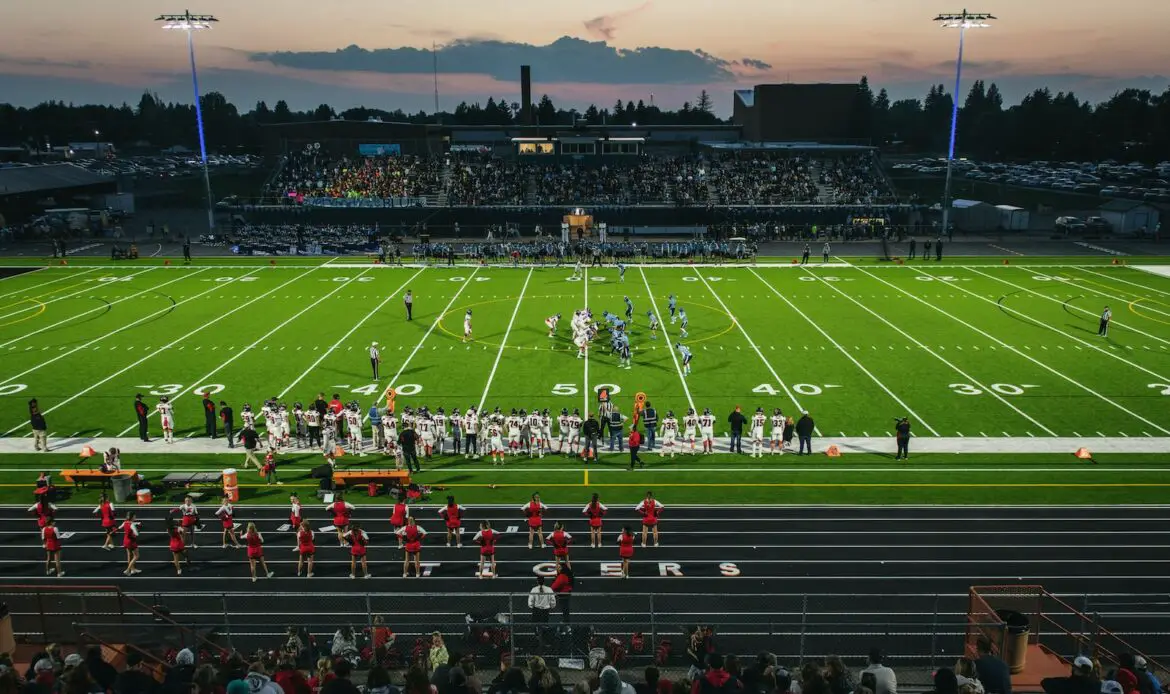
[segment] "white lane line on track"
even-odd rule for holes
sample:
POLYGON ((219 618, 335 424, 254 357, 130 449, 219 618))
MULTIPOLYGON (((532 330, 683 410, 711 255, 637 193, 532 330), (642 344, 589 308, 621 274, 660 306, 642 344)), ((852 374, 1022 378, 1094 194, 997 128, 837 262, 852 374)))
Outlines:
MULTIPOLYGON (((805 410, 796 398, 793 392, 775 370, 745 329, 728 307, 715 291, 699 269, 695 267, 694 272, 704 284, 711 295, 716 300, 738 328, 751 348, 759 357, 773 378, 781 387, 795 406, 798 411, 804 412, 805 410)), ((820 429, 814 426, 816 436, 822 436, 820 429)))
MULTIPOLYGON (((320 297, 245 347, 235 353, 228 359, 211 371, 195 380, 195 384, 206 383, 217 373, 240 357, 254 349, 258 345, 313 308, 343 289, 347 288, 351 282, 365 275, 370 270, 364 270, 349 281, 340 284, 331 291, 320 297)), ((171 398, 172 404, 185 394, 190 393, 190 390, 184 390, 171 398)), ((119 436, 123 436, 137 427, 136 423, 121 431, 119 436)), ((150 413, 148 417, 154 414, 150 413)))
POLYGON ((378 312, 392 299, 397 297, 401 291, 426 270, 420 269, 410 277, 360 320, 356 323, 303 372, 278 394, 278 398, 282 399, 300 382, 359 328, 367 321, 378 312))
POLYGON ((839 288, 828 282, 814 273, 806 271, 807 275, 815 277, 820 282, 861 308, 936 358, 961 376, 987 393, 1002 404, 1045 431, 1052 436, 1058 436, 1055 432, 1005 399, 1002 395, 972 376, 925 344, 921 342, 884 317, 839 288))
POLYGON ((475 411, 479 412, 482 411, 487 398, 500 361, 506 348, 508 338, 513 327, 519 309, 521 305, 533 272, 533 268, 530 268, 523 284, 520 295, 516 300, 512 314, 500 344, 497 354, 490 371, 478 406, 475 411))
MULTIPOLYGON (((119 327, 84 343, 51 359, 40 362, 34 366, 1 382, 0 385, 7 384, 32 372, 82 350, 86 349, 107 338, 129 329, 152 318, 170 311, 180 305, 186 303, 223 287, 229 283, 222 283, 197 294, 177 302, 172 305, 157 310, 130 323, 119 327)), ((74 320, 91 312, 100 310, 104 307, 98 307, 80 314, 76 315, 35 331, 26 334, 15 340, 0 345, 2 347, 14 341, 26 338, 57 326, 74 320)), ((202 271, 201 270, 185 277, 174 279, 110 303, 112 305, 158 289, 173 283, 186 280, 202 271)), ((258 269, 240 276, 245 277, 259 271, 258 269)))
POLYGON ((644 269, 638 268, 641 275, 655 314, 659 321, 659 327, 662 331, 668 352, 673 362, 688 402, 689 407, 697 412, 689 387, 680 365, 670 336, 666 328, 667 323, 660 311, 644 269))
POLYGON ((940 436, 938 432, 853 356, 849 351, 830 336, 817 322, 813 320, 753 269, 749 268, 749 272, 765 285, 779 298, 795 311, 837 349, 895 401, 904 411, 925 428, 934 436, 940 436))
MULTIPOLYGON (((303 278, 299 276, 293 278, 282 284, 261 294, 238 306, 225 312, 154 351, 144 357, 125 367, 51 407, 43 411, 45 415, 69 403, 139 365, 149 359, 184 341, 191 336, 210 326, 215 324, 255 302, 280 289, 303 278)), ((28 421, 8 430, 3 435, 8 435, 28 425, 28 421)))

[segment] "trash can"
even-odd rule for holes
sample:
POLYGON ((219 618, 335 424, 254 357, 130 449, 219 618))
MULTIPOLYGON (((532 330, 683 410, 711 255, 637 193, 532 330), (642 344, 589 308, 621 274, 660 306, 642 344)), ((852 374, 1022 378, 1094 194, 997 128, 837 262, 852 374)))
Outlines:
POLYGON ((1011 610, 997 610, 996 614, 1004 622, 1006 630, 1001 657, 1008 664, 1011 674, 1020 674, 1025 668, 1027 648, 1030 636, 1030 621, 1027 616, 1019 612, 1011 610))
POLYGON ((136 491, 134 488, 133 477, 128 474, 118 474, 111 477, 112 489, 115 503, 124 503, 136 497, 136 491))

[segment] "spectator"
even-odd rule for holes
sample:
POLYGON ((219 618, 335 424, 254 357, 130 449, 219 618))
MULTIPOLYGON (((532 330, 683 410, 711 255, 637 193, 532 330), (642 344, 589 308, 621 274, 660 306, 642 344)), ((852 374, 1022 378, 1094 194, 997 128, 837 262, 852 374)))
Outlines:
POLYGON ((325 685, 332 681, 336 676, 333 671, 332 667, 333 663, 331 659, 327 657, 322 657, 317 660, 315 674, 309 679, 309 686, 315 694, 320 694, 325 685))
POLYGON ((225 689, 218 684, 218 674, 214 666, 207 663, 196 668, 193 678, 193 694, 225 694, 225 689))
POLYGON ((433 672, 437 672, 440 667, 449 667, 450 656, 443 639, 442 635, 438 630, 431 633, 431 645, 429 650, 427 663, 429 669, 433 672))
POLYGON ((563 624, 571 624, 571 603, 575 580, 574 574, 570 565, 566 562, 559 567, 557 575, 554 579, 551 589, 556 595, 556 601, 560 604, 563 624))
POLYGON ((821 666, 814 662, 804 663, 801 669, 800 676, 800 694, 829 694, 830 691, 829 686, 824 676, 824 670, 821 666))
POLYGON ((958 682, 955 672, 949 668, 940 668, 934 675, 933 681, 935 686, 930 690, 930 694, 958 694, 958 682))
POLYGON ((1148 664, 1145 658, 1141 656, 1135 656, 1134 661, 1136 670, 1135 673, 1139 680, 1139 686, 1143 692, 1147 692, 1146 684, 1148 680, 1149 685, 1148 694, 1163 694, 1161 683, 1148 668, 1148 664))
POLYGON ((760 694, 764 692, 769 692, 773 689, 765 685, 764 680, 765 676, 774 672, 776 664, 775 656, 771 652, 762 651, 757 656, 754 662, 744 670, 740 679, 746 692, 750 694, 760 694))
POLYGON ((992 643, 987 637, 982 636, 977 639, 976 648, 978 655, 975 664, 979 679, 988 694, 1012 694, 1010 669, 1004 661, 992 654, 992 643))
MULTIPOLYGON (((380 665, 373 665, 367 674, 366 689, 366 694, 398 694, 398 689, 392 685, 389 673, 385 668, 380 665)), ((290 694, 287 689, 285 694, 290 694)))
POLYGON ((116 694, 152 694, 157 691, 159 687, 158 683, 150 673, 150 668, 144 663, 142 655, 137 650, 131 650, 126 657, 126 670, 119 674, 116 679, 113 688, 116 694))
MULTIPOLYGON (((458 666, 450 668, 446 690, 446 694, 482 694, 482 689, 475 689, 462 666, 458 666)), ((441 687, 440 694, 444 694, 441 687)))
POLYGON ((478 672, 473 656, 468 655, 464 657, 460 664, 460 668, 466 676, 466 686, 469 694, 482 694, 483 690, 482 680, 478 672))
POLYGON ((874 694, 897 694, 897 682, 894 670, 883 664, 884 656, 881 649, 871 649, 869 654, 867 667, 861 671, 862 675, 869 673, 874 676, 876 687, 874 694))
POLYGON ((189 649, 184 648, 175 655, 175 664, 167 670, 163 684, 163 691, 167 694, 190 694, 195 672, 195 657, 193 652, 189 649))
POLYGON ((724 657, 716 653, 710 653, 707 658, 707 669, 703 676, 695 680, 692 685, 691 694, 711 694, 736 692, 741 686, 738 680, 725 670, 724 657))
POLYGON ((1098 694, 1103 691, 1101 684, 1094 672, 1094 665, 1091 659, 1082 655, 1075 658, 1072 665, 1070 676, 1062 677, 1045 678, 1041 680, 1041 686, 1047 694, 1098 694))
POLYGON ((56 681, 53 664, 47 656, 38 658, 30 669, 32 676, 28 680, 24 689, 26 694, 51 694, 55 691, 56 681))
POLYGON ((1114 680, 1120 684, 1124 690, 1125 694, 1133 694, 1137 693, 1144 694, 1149 687, 1148 680, 1144 689, 1137 675, 1136 657, 1129 653, 1119 653, 1118 658, 1118 667, 1108 679, 1114 680))
POLYGON ((521 669, 514 667, 508 667, 502 674, 501 680, 493 689, 489 689, 489 694, 527 694, 527 685, 524 673, 521 669))
POLYGON ((257 661, 251 664, 247 675, 244 680, 248 684, 251 694, 285 694, 280 686, 274 683, 267 673, 263 662, 257 661))
POLYGON ((335 658, 348 660, 352 663, 357 661, 360 656, 356 636, 352 627, 347 625, 340 628, 334 634, 331 647, 331 655, 335 658))
MULTIPOLYGON (((352 670, 352 666, 349 661, 344 659, 338 661, 334 667, 334 671, 335 677, 326 684, 322 689, 321 694, 360 694, 359 689, 351 682, 350 677, 352 670)), ((258 694, 254 689, 252 694, 258 694)))
POLYGON ((607 665, 601 670, 599 678, 599 687, 595 694, 636 694, 635 690, 633 686, 621 680, 620 676, 616 669, 611 665, 607 665))
POLYGON ((815 424, 807 410, 802 410, 802 415, 795 425, 795 432, 799 440, 799 448, 798 455, 808 454, 812 454, 811 438, 815 430, 815 424))
POLYGON ((645 668, 644 673, 644 682, 639 684, 633 685, 637 694, 660 694, 658 690, 659 682, 663 681, 661 678, 659 669, 652 665, 645 668))
POLYGON ((528 660, 529 679, 527 685, 530 694, 565 694, 557 671, 549 669, 543 657, 535 656, 528 660))
POLYGON ((742 437, 742 429, 746 422, 746 417, 742 414, 741 407, 737 405, 734 410, 728 417, 729 430, 730 434, 729 445, 729 452, 742 454, 742 449, 741 445, 742 437))
POLYGON ((412 665, 406 673, 404 680, 404 694, 437 694, 437 690, 428 680, 425 670, 419 665, 412 665))
POLYGON ((105 690, 92 678, 85 664, 81 662, 79 656, 77 665, 67 668, 63 676, 64 686, 61 694, 104 694, 105 690))
POLYGON ((830 655, 826 658, 825 665, 825 678, 830 690, 831 694, 852 694, 855 687, 854 681, 851 675, 844 665, 840 657, 836 655, 830 655))
POLYGON ((955 670, 959 690, 960 694, 984 694, 984 688, 978 677, 978 672, 974 662, 970 658, 962 657, 956 661, 955 670))
POLYGON ((273 677, 273 682, 283 690, 285 694, 311 694, 312 690, 304 674, 296 667, 296 663, 291 657, 285 656, 280 659, 273 677))

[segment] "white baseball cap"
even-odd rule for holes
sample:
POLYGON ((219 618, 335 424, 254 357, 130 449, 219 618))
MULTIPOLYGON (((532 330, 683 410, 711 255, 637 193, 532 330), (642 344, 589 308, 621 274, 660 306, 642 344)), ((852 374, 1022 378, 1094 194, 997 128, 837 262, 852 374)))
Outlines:
POLYGON ((1101 694, 1125 694, 1122 685, 1118 682, 1114 680, 1106 680, 1101 683, 1101 694))
POLYGON ((1080 669, 1092 669, 1093 663, 1091 659, 1083 655, 1080 655, 1075 658, 1073 662, 1073 667, 1080 669))
POLYGON ((376 347, 378 344, 378 342, 374 341, 373 341, 371 345, 371 346, 376 347))

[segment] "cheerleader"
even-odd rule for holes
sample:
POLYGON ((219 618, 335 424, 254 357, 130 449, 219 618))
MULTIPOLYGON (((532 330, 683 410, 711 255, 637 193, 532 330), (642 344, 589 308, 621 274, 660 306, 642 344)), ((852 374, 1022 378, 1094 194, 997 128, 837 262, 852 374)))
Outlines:
POLYGON ((186 544, 184 540, 184 531, 180 528, 174 526, 173 522, 168 519, 169 548, 172 554, 172 562, 176 571, 176 575, 182 575, 182 567, 180 563, 181 557, 189 568, 190 562, 186 544))
POLYGON ((101 549, 111 551, 114 549, 114 536, 117 526, 114 505, 109 501, 107 493, 103 492, 100 496, 98 507, 94 509, 93 514, 99 516, 101 526, 105 532, 105 539, 101 549))
POLYGON ((543 533, 543 515, 547 510, 547 506, 542 503, 540 499, 539 493, 534 493, 531 498, 531 501, 523 506, 521 510, 527 516, 528 532, 528 548, 533 550, 533 544, 534 538, 539 540, 542 550, 545 546, 545 541, 543 533))
POLYGON ((313 577, 313 570, 315 553, 314 532, 307 520, 302 520, 298 526, 297 535, 297 549, 298 553, 297 576, 301 576, 302 568, 307 566, 307 577, 313 577))
POLYGON ((635 537, 629 526, 625 526, 618 538, 619 552, 621 559, 622 569, 622 578, 629 578, 629 563, 634 554, 634 547, 635 537))
POLYGON ((336 530, 337 538, 341 547, 346 547, 345 533, 349 524, 349 520, 354 510, 354 506, 348 502, 345 501, 341 492, 337 492, 333 503, 327 505, 325 509, 333 515, 333 524, 336 530))
POLYGON ((356 578, 356 566, 360 559, 364 579, 372 578, 368 568, 367 553, 367 546, 369 542, 369 537, 357 522, 352 522, 346 535, 350 549, 351 559, 350 579, 356 578))
POLYGON ((599 494, 593 493, 592 498, 588 505, 583 509, 583 514, 587 516, 589 520, 590 536, 590 548, 599 548, 603 545, 602 538, 602 519, 607 512, 607 507, 599 502, 599 494))
POLYGON ((45 566, 47 575, 55 574, 60 577, 65 575, 61 564, 61 539, 53 517, 49 515, 41 529, 41 534, 43 546, 46 552, 45 566))
POLYGON ((123 537, 122 545, 126 553, 127 567, 122 573, 128 577, 142 572, 135 567, 139 557, 138 537, 139 533, 139 525, 134 510, 126 514, 125 519, 121 526, 123 537))
POLYGON ((257 563, 268 578, 274 577, 274 573, 268 569, 264 556, 263 549, 264 540, 261 534, 256 528, 255 524, 250 522, 246 529, 245 538, 245 542, 247 546, 247 553, 252 581, 257 582, 257 563))
POLYGON ((462 548, 461 537, 461 528, 462 520, 465 510, 462 506, 456 503, 454 496, 447 496, 447 506, 439 511, 440 515, 444 519, 446 528, 446 546, 450 548, 452 541, 453 537, 457 544, 457 548, 462 548))
POLYGON ((559 572, 563 562, 564 565, 572 566, 569 556, 569 546, 572 541, 572 535, 565 531, 562 522, 555 523, 553 532, 548 537, 548 543, 552 545, 556 568, 559 572))
POLYGON ((654 497, 652 491, 647 491, 644 499, 636 506, 635 511, 642 516, 642 532, 641 547, 646 548, 647 537, 648 533, 652 532, 654 540, 654 546, 659 547, 659 536, 658 523, 659 517, 664 507, 654 497))
POLYGON ((229 538, 236 549, 241 547, 241 545, 235 531, 234 512, 234 508, 229 497, 224 495, 221 507, 216 511, 215 515, 220 518, 222 527, 222 535, 221 540, 223 549, 227 548, 229 538))
POLYGON ((295 492, 290 494, 289 500, 290 504, 289 524, 293 533, 298 532, 304 520, 304 517, 301 502, 298 495, 295 492))
POLYGON ((473 540, 480 545, 480 556, 477 574, 477 579, 485 576, 484 568, 486 562, 489 567, 489 571, 486 575, 492 578, 498 577, 496 559, 496 545, 502 533, 492 529, 489 521, 485 520, 480 523, 480 528, 473 540))
POLYGON ((408 577, 410 565, 413 563, 416 578, 421 577, 420 560, 422 542, 426 535, 426 531, 416 524, 416 519, 412 516, 407 518, 407 524, 395 532, 403 540, 405 553, 403 568, 403 578, 408 577))
POLYGON ((181 526, 184 537, 184 549, 188 548, 193 549, 197 548, 195 541, 194 533, 200 524, 198 510, 191 496, 186 496, 182 504, 177 508, 172 510, 172 513, 181 513, 181 526))
POLYGON ((48 500, 43 494, 34 504, 27 509, 27 512, 34 513, 37 517, 37 522, 38 528, 44 528, 55 516, 58 508, 48 500))
POLYGON ((403 548, 403 541, 402 536, 399 532, 406 524, 410 514, 408 506, 404 499, 400 497, 393 505, 390 521, 393 531, 397 537, 399 550, 403 548))

